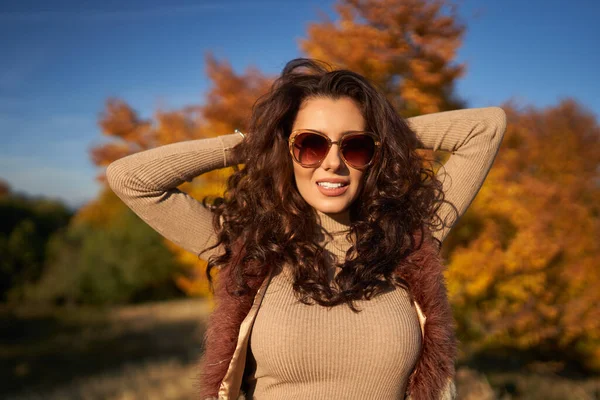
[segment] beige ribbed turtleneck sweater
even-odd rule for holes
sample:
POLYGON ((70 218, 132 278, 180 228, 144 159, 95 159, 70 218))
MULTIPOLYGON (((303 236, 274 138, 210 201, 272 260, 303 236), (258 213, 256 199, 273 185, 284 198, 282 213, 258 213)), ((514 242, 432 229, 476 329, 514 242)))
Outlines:
MULTIPOLYGON (((390 399, 402 398, 408 376, 417 359, 420 346, 420 328, 415 309, 410 306, 405 292, 400 289, 387 292, 371 300, 356 303, 363 311, 355 315, 346 305, 329 308, 299 304, 292 294, 287 270, 276 276, 268 287, 251 333, 251 361, 256 360, 251 389, 257 399, 320 398, 369 399, 373 398, 390 399)), ((175 143, 133 154, 111 163, 106 172, 109 186, 136 214, 163 236, 195 255, 216 241, 212 226, 212 213, 198 201, 176 187, 208 171, 232 165, 231 150, 242 138, 236 133, 213 138, 193 140, 175 143)), ((452 152, 451 156, 438 173, 448 204, 443 204, 437 214, 447 222, 444 229, 433 233, 442 242, 456 221, 466 210, 483 184, 500 146, 506 126, 506 117, 502 108, 490 107, 436 113, 408 119, 408 123, 417 135, 423 148, 452 152)), ((333 241, 323 243, 326 250, 342 262, 349 244, 343 234, 336 234, 333 241)), ((320 212, 322 227, 332 233, 349 227, 347 219, 335 220, 320 212)), ((206 260, 221 249, 214 249, 201 255, 206 260)))
MULTIPOLYGON (((415 307, 411 305, 406 291, 399 288, 385 292, 368 301, 358 301, 354 304, 362 311, 356 314, 345 304, 328 309, 319 305, 306 305, 295 300, 290 269, 286 268, 283 273, 273 276, 255 320, 250 338, 248 357, 248 368, 252 370, 248 392, 249 398, 264 399, 403 399, 408 378, 418 359, 421 346, 421 332, 415 307)), ((323 243, 327 252, 342 261, 350 244, 343 233, 334 234, 350 227, 320 213, 323 228, 333 234, 333 239, 323 243)))

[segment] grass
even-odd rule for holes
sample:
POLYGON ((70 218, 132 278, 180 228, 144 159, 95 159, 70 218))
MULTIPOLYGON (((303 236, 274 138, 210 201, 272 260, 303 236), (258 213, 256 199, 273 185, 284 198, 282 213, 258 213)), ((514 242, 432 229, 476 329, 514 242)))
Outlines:
POLYGON ((27 399, 138 399, 188 399, 193 397, 195 366, 202 352, 202 337, 209 308, 207 302, 191 299, 161 303, 105 309, 88 308, 58 309, 44 309, 26 308, 0 311, 0 333, 3 339, 0 348, 0 374, 11 379, 3 379, 0 388, 0 398, 27 399))
MULTIPOLYGON (((206 301, 194 299, 186 299, 159 303, 101 309, 88 307, 58 308, 23 307, 16 309, 0 308, 0 377, 0 398, 16 400, 100 399, 127 400, 150 399, 173 400, 196 399, 195 379, 197 363, 202 352, 202 338, 210 307, 206 301)), ((520 367, 493 369, 482 366, 470 365, 459 368, 457 382, 460 399, 494 400, 593 400, 600 399, 600 377, 565 377, 549 368, 539 367, 535 369, 520 367)))

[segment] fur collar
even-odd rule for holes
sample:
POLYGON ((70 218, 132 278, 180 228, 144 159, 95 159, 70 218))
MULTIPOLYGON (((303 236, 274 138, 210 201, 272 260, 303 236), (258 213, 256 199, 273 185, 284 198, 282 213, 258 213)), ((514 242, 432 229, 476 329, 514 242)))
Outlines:
MULTIPOLYGON (((443 273, 444 268, 437 245, 428 231, 421 242, 422 233, 419 229, 413 236, 417 249, 399 263, 395 272, 409 284, 411 297, 417 302, 426 318, 422 350, 419 360, 409 379, 407 387, 407 398, 411 400, 431 400, 452 399, 455 394, 453 379, 457 345, 454 334, 454 325, 451 308, 447 296, 443 273)), ((253 304, 256 293, 263 280, 257 278, 248 285, 253 289, 247 295, 240 297, 231 296, 227 290, 228 283, 232 283, 228 267, 220 271, 215 287, 216 308, 210 316, 205 337, 205 351, 200 363, 200 375, 199 379, 200 399, 216 398, 220 384, 226 373, 235 350, 241 322, 244 320, 253 304)), ((242 252, 237 252, 239 260, 242 252)), ((240 398, 245 398, 241 393, 240 398)))

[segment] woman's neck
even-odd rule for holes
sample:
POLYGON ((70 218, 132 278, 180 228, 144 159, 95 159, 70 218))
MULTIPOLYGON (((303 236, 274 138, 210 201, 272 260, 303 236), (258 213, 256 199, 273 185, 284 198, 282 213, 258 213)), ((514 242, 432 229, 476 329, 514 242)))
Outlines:
POLYGON ((351 227, 349 212, 347 211, 335 214, 327 214, 320 211, 316 210, 318 216, 317 223, 320 224, 321 230, 318 239, 319 243, 323 245, 328 254, 333 258, 329 260, 331 262, 329 272, 329 280, 333 280, 335 275, 340 272, 340 267, 339 263, 343 263, 346 257, 346 253, 351 246, 351 242, 347 235, 351 227))
MULTIPOLYGON (((328 233, 332 234, 340 232, 347 232, 351 226, 349 210, 346 210, 340 213, 332 214, 324 213, 316 209, 317 214, 320 219, 320 224, 328 233)), ((316 221, 319 223, 319 220, 316 221)))

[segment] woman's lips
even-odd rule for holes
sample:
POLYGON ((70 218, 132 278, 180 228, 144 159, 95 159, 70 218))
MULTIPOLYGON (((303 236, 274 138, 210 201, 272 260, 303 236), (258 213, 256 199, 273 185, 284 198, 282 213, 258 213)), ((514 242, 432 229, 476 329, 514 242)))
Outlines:
POLYGON ((331 188, 329 188, 316 184, 320 192, 324 195, 330 197, 340 196, 346 192, 349 186, 349 184, 341 187, 331 188))

